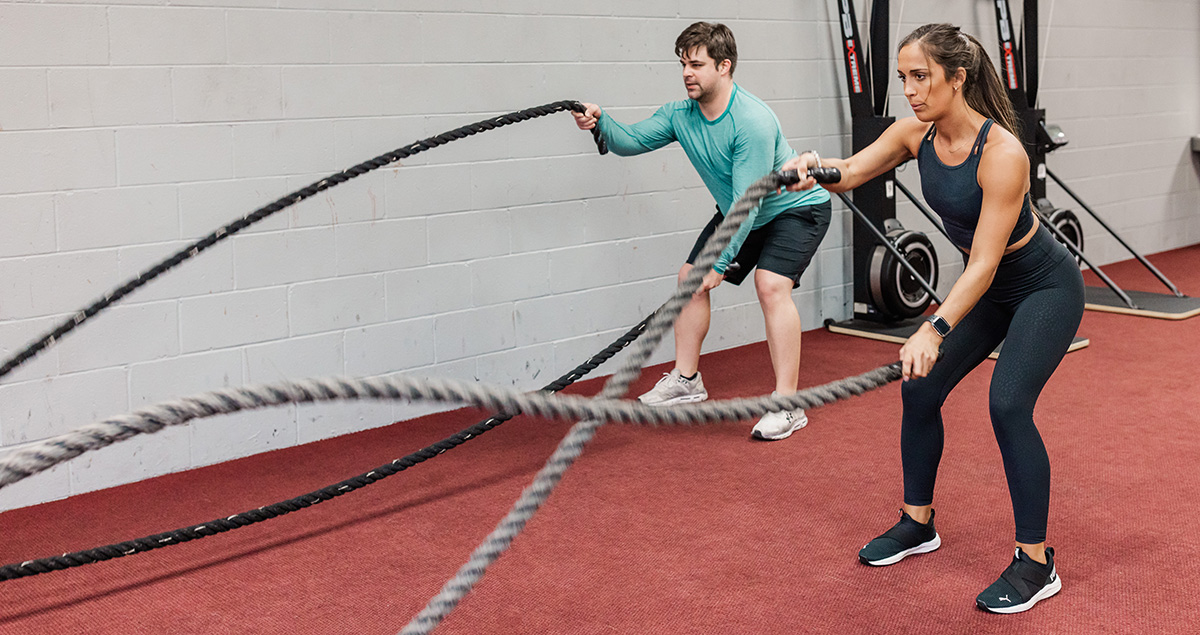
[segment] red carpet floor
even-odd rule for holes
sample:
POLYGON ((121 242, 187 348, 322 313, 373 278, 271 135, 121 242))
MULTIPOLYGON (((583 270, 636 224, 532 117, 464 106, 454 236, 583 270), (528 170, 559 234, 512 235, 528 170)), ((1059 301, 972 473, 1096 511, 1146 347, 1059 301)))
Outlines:
MULTIPOLYGON (((751 442, 748 423, 683 428, 606 425, 539 514, 438 633, 1013 633, 1192 633, 1200 629, 1200 388, 1200 319, 1174 322, 1088 312, 1080 329, 1092 347, 1068 355, 1038 404, 1037 419, 1053 463, 1050 545, 1056 547, 1064 591, 1028 613, 1000 617, 975 610, 973 596, 994 580, 1012 556, 1012 518, 1002 468, 985 409, 990 361, 965 381, 946 404, 947 439, 935 503, 943 549, 879 570, 857 564, 856 549, 893 523, 901 495, 898 384, 812 412, 810 426, 782 443, 751 442)), ((0 584, 0 633, 395 633, 424 606, 508 509, 570 424, 521 418, 427 463, 348 496, 266 523, 160 551, 0 584)), ((0 561, 10 562, 92 547, 209 520, 298 495, 395 459, 476 421, 483 412, 459 411, 1 514, 0 561)), ((894 361, 897 346, 814 331, 805 334, 802 384, 811 386, 894 361)), ((763 394, 772 388, 765 345, 755 345, 705 356, 705 379, 714 398, 763 394)), ((1200 295, 1199 246, 1151 257, 1187 294, 1200 295)), ((1157 283, 1132 262, 1104 268, 1121 284, 1150 292, 1157 283)), ((662 367, 649 370, 636 387, 643 391, 654 382, 662 367)), ((594 380, 576 391, 595 392, 594 380)))

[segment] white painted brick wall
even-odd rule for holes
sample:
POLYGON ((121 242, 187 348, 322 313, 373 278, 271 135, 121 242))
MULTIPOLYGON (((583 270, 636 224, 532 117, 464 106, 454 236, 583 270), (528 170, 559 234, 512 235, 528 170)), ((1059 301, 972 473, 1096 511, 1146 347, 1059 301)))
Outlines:
POLYGON ((46 71, 49 108, 48 115, 52 126, 62 128, 106 126, 164 124, 173 122, 172 69, 167 67, 76 67, 72 68, 52 68, 46 71))
POLYGON ((58 248, 63 251, 70 251, 168 241, 179 238, 179 214, 164 214, 163 210, 178 209, 177 188, 173 185, 154 186, 82 191, 69 191, 55 196, 57 215, 58 248))
POLYGON ((57 6, 8 2, 0 7, 0 58, 5 66, 27 66, 45 68, 54 66, 109 64, 111 24, 104 7, 57 6))
POLYGON ((353 376, 387 375, 407 368, 428 366, 436 361, 434 345, 435 319, 430 316, 409 320, 394 320, 387 323, 346 331, 344 336, 345 374, 353 376))
POLYGON ((5 174, 0 184, 0 195, 27 192, 46 192, 97 187, 111 187, 117 183, 115 134, 112 130, 95 129, 91 130, 7 132, 0 136, 0 173, 5 174))
POLYGON ((294 336, 358 327, 383 322, 386 318, 385 286, 383 274, 375 274, 299 283, 290 287, 288 300, 290 333, 294 336))
POLYGON ((241 351, 227 349, 216 351, 178 356, 168 359, 133 364, 130 369, 130 393, 133 397, 131 405, 138 407, 209 389, 215 389, 241 385, 243 381, 243 356, 241 351))
POLYGON ((99 12, 107 11, 110 59, 111 64, 123 66, 164 66, 206 64, 223 64, 231 61, 233 46, 229 45, 226 36, 228 27, 225 10, 217 8, 110 7, 94 9, 99 12))
MULTIPOLYGON (((385 189, 372 179, 355 179, 324 191, 287 209, 291 227, 344 227, 351 223, 375 221, 384 217, 386 212, 385 189)), ((304 188, 329 176, 329 171, 299 176, 289 176, 287 190, 294 191, 304 188)))
POLYGON ((297 445, 297 419, 295 406, 286 406, 261 411, 237 413, 215 417, 201 425, 191 426, 191 462, 193 466, 206 465, 270 450, 297 445))
POLYGON ((285 338, 288 334, 287 311, 287 290, 284 286, 265 289, 206 295, 180 300, 180 338, 182 352, 195 352, 285 338))
POLYGON ((470 264, 472 280, 472 299, 476 307, 548 295, 551 291, 550 278, 550 255, 544 252, 483 259, 470 264))
POLYGON ((179 342, 178 302, 172 300, 159 302, 115 306, 95 318, 87 331, 81 331, 77 336, 61 344, 59 367, 62 374, 130 364, 136 362, 168 358, 180 355, 179 342))
POLYGON ((285 123, 251 124, 235 127, 233 133, 234 167, 237 177, 253 177, 318 172, 329 174, 341 168, 333 162, 334 128, 330 121, 310 121, 285 123))
POLYGON ((514 340, 513 310, 511 305, 503 304, 440 315, 435 321, 435 354, 438 362, 443 362, 490 353, 510 348, 514 340))
POLYGON ((121 185, 128 185, 224 179, 234 178, 232 127, 225 125, 182 125, 121 128, 116 131, 116 143, 119 147, 117 170, 121 185))
MULTIPOLYGON (((565 4, 548 0, 524 0, 488 7, 465 0, 191 0, 185 6, 153 0, 0 0, 0 220, 0 352, 8 356, 96 297, 216 228, 332 173, 417 140, 503 112, 568 98, 600 103, 623 121, 637 121, 681 94, 671 43, 694 19, 724 20, 739 37, 738 82, 773 106, 793 147, 845 156, 850 143, 843 71, 833 46, 838 28, 832 2, 780 3, 766 0, 565 4)), ((147 403, 222 387, 330 374, 441 376, 535 389, 590 357, 664 301, 693 239, 713 213, 712 201, 678 146, 633 158, 597 157, 590 138, 561 114, 480 135, 420 154, 312 197, 246 230, 134 294, 0 382, 0 448, 14 448, 147 403)), ((1200 7, 1192 0, 1061 0, 1041 4, 1042 106, 1071 139, 1048 163, 1139 250, 1149 253, 1200 242, 1198 164, 1186 144, 1200 129, 1200 7)), ((0 491, 2 510, 434 413, 442 406, 361 402, 286 407, 198 422, 107 448, 0 491)), ((805 329, 850 315, 850 240, 857 221, 837 201, 831 230, 795 295, 805 329)), ((717 290, 707 351, 762 340, 762 318, 751 284, 717 290)), ((908 3, 892 37, 932 20, 959 23, 996 51, 992 4, 908 3)), ((897 211, 906 226, 927 232, 942 255, 940 292, 947 292, 963 266, 951 247, 909 203, 897 211)), ((1089 255, 1101 264, 1128 257, 1115 241, 1084 217, 1089 255)), ((888 99, 894 116, 910 113, 894 81, 888 99)), ((669 336, 650 362, 673 358, 669 336)), ((1053 185, 1053 202, 1081 210, 1053 185)), ((919 194, 915 168, 899 177, 919 194)))
POLYGON ((464 264, 430 266, 404 270, 388 274, 385 281, 388 319, 393 320, 426 315, 434 315, 464 309, 471 306, 471 266, 464 264))
POLYGON ((0 127, 6 130, 33 129, 45 129, 49 123, 47 104, 47 79, 45 70, 37 69, 8 68, 0 70, 0 81, 6 88, 7 97, 0 106, 0 127))
MULTIPOLYGON (((29 341, 36 339, 56 326, 60 319, 56 316, 23 320, 7 320, 0 323, 0 355, 7 359, 19 353, 29 341)), ((59 348, 53 347, 28 361, 6 378, 6 384, 14 384, 33 379, 47 379, 58 375, 59 348)), ((0 419, 0 429, 3 429, 3 421, 0 419)))
MULTIPOLYGON (((182 236, 188 238, 198 238, 289 193, 286 178, 280 177, 184 183, 179 185, 179 212, 182 236)), ((241 235, 283 229, 289 226, 289 215, 286 210, 277 213, 242 231, 241 235)))
MULTIPOLYGON (((166 275, 161 276, 145 286, 124 302, 132 304, 155 300, 180 298, 234 290, 233 261, 233 245, 226 241, 208 249, 201 256, 187 261, 166 275)), ((174 241, 122 248, 118 252, 118 269, 120 279, 125 280, 135 277, 182 249, 191 245, 193 241, 174 241)))
POLYGON ((64 252, 18 259, 0 259, 0 320, 18 319, 71 312, 89 303, 117 283, 118 258, 116 249, 80 252, 64 252))
POLYGON ((10 196, 0 197, 0 218, 4 219, 5 232, 0 232, 0 254, 10 257, 53 252, 56 248, 55 216, 54 211, 54 196, 50 194, 35 194, 26 196, 10 196))
POLYGON ((48 379, 8 384, 0 388, 0 424, 5 445, 37 440, 69 431, 103 417, 128 411, 127 384, 127 371, 121 367, 94 371, 61 375, 48 379))
POLYGON ((336 256, 337 273, 342 275, 391 271, 422 265, 428 263, 427 248, 426 223, 425 219, 398 219, 346 224, 335 226, 336 256))
POLYGON ((193 460, 192 451, 198 446, 189 438, 196 430, 181 427, 167 429, 155 434, 139 436, 101 451, 81 456, 70 467, 69 483, 72 494, 107 488, 125 483, 179 471, 202 464, 193 460))
MULTIPOLYGON (((296 441, 301 444, 359 431, 391 424, 396 421, 395 408, 390 402, 380 402, 365 400, 356 402, 337 402, 299 405, 295 410, 297 420, 296 441)), ((364 472, 379 465, 370 465, 363 468, 364 472)), ((216 461, 225 460, 217 456, 216 461)))
POLYGON ((249 346, 244 349, 246 382, 256 384, 275 382, 292 378, 322 376, 340 374, 344 365, 343 333, 326 333, 316 335, 297 337, 249 346))
POLYGON ((234 237, 235 282, 240 290, 249 288, 327 278, 336 274, 334 231, 332 227, 322 227, 234 237))
POLYGON ((237 66, 194 66, 173 68, 169 85, 176 120, 180 122, 205 122, 250 121, 281 118, 283 113, 281 74, 279 67, 237 66))
POLYGON ((273 10, 228 11, 226 24, 229 40, 227 59, 230 64, 244 65, 317 64, 330 62, 330 50, 329 15, 325 12, 284 12, 273 10))

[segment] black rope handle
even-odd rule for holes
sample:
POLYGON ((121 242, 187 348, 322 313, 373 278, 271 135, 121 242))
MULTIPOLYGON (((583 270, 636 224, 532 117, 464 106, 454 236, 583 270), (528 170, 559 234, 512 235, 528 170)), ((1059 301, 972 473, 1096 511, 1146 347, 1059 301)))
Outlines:
MULTIPOLYGON (((807 169, 807 174, 819 183, 829 184, 841 181, 841 173, 838 168, 828 167, 812 167, 807 169)), ((799 182, 799 177, 798 170, 779 170, 775 172, 780 179, 782 185, 791 185, 799 182)))
MULTIPOLYGON (((245 512, 207 522, 132 540, 65 554, 0 566, 0 582, 61 570, 149 551, 214 535, 254 524, 306 508, 367 486, 442 454, 500 425, 520 413, 497 413, 471 426, 422 449, 367 472, 300 496, 245 512)), ((542 388, 544 392, 559 392, 586 375, 632 343, 643 333, 656 311, 585 362, 542 388)))
MULTIPOLYGON (((130 293, 178 265, 242 230, 282 210, 334 186, 366 173, 432 148, 485 131, 566 110, 582 113, 586 110, 580 102, 567 100, 551 103, 502 115, 474 123, 407 145, 334 174, 276 200, 188 245, 166 259, 144 271, 73 315, 6 361, 0 368, 0 378, 5 376, 42 351, 53 345, 62 337, 130 293)), ((593 127, 592 133, 600 154, 607 154, 607 146, 598 129, 593 127)))

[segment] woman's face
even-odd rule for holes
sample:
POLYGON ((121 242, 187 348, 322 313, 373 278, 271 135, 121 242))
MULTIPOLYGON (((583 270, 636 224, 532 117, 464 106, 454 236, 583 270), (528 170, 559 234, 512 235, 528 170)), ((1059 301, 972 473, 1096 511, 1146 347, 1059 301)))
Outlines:
POLYGON ((902 48, 898 54, 898 74, 903 87, 903 92, 917 118, 924 122, 936 121, 947 112, 957 93, 956 86, 962 84, 957 77, 947 80, 943 69, 926 56, 919 43, 914 42, 902 48))

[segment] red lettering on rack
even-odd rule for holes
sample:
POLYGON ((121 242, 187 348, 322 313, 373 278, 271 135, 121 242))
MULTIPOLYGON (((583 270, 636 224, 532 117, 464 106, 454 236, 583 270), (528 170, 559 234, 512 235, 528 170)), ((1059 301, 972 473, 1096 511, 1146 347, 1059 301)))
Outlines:
POLYGON ((1009 88, 1012 90, 1018 89, 1014 55, 1011 42, 1005 42, 1003 47, 1004 49, 1005 67, 1009 82, 1009 88))
POLYGON ((857 55, 853 39, 846 40, 847 54, 851 77, 851 87, 854 93, 862 93, 862 88, 861 79, 859 73, 857 55))

